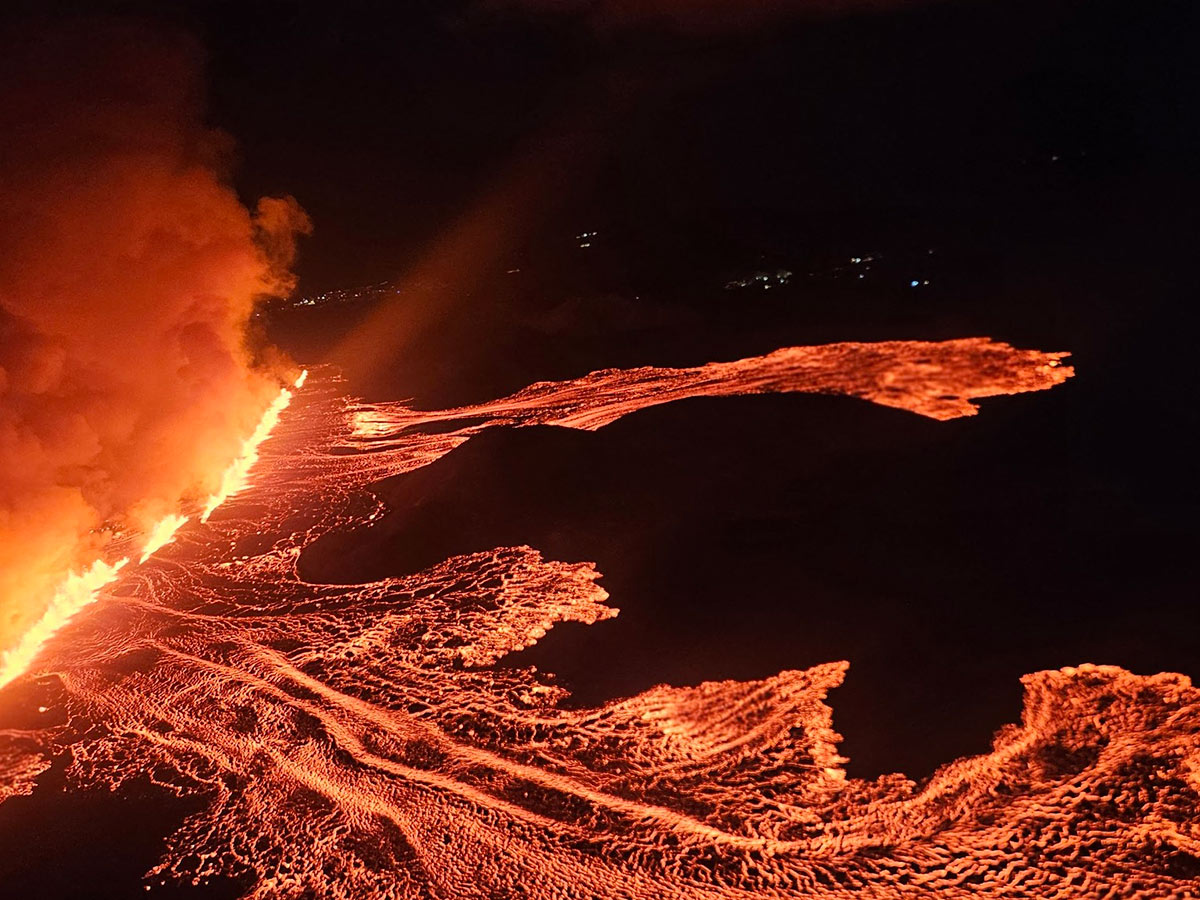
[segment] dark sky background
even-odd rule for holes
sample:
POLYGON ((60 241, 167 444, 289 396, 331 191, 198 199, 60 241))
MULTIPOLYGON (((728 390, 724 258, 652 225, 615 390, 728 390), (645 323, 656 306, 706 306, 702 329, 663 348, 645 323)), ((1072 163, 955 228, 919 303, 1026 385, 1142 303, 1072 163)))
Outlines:
POLYGON ((762 29, 689 35, 666 29, 636 28, 597 34, 575 18, 488 12, 453 2, 406 2, 402 15, 385 4, 205 3, 179 6, 173 19, 199 34, 210 55, 212 119, 242 144, 238 184, 248 196, 290 191, 309 209, 318 229, 301 262, 302 289, 316 291, 398 276, 513 167, 553 139, 578 141, 573 154, 544 161, 565 182, 551 199, 530 197, 538 212, 526 229, 535 240, 616 224, 649 244, 726 239, 761 251, 761 243, 786 244, 781 224, 808 235, 831 231, 864 242, 863 227, 943 232, 1002 223, 1018 237, 1055 210, 1117 202, 1129 188, 1177 193, 1197 147, 1194 11, 1186 3, 966 1, 823 20, 785 19, 762 29))
POLYGON ((955 756, 986 751, 993 730, 1020 715, 1020 674, 1088 661, 1200 676, 1196 630, 1195 331, 1200 74, 1196 4, 1182 0, 952 0, 840 17, 777 19, 755 29, 684 30, 635 24, 598 30, 582 19, 444 2, 389 4, 264 2, 125 4, 109 8, 193 31, 209 54, 210 119, 238 140, 237 188, 246 195, 293 193, 315 222, 299 261, 301 295, 393 279, 403 293, 378 326, 369 363, 352 333, 370 304, 274 314, 267 327, 297 358, 345 364, 356 392, 434 406, 488 399, 538 379, 573 377, 605 365, 693 364, 823 341, 990 336, 1019 345, 1074 352, 1077 379, 1046 394, 987 400, 980 418, 940 424, 846 400, 796 397, 688 402, 639 414, 593 436, 540 429, 482 437, 427 469, 384 486, 397 511, 384 528, 351 539, 368 557, 315 552, 306 563, 321 577, 398 574, 457 553, 524 541, 561 558, 596 559, 621 617, 593 628, 562 627, 512 661, 556 671, 588 703, 658 684, 755 677, 848 657, 850 680, 832 698, 854 776, 901 770, 921 777, 955 756), (727 280, 783 267, 795 275, 773 292, 724 289, 727 280), (879 256, 862 280, 849 258, 879 256), (586 250, 575 235, 599 232, 586 250))
POLYGON ((949 231, 1001 222, 1015 232, 1028 231, 1032 210, 1111 202, 1134 185, 1176 193, 1197 148, 1194 11, 1184 2, 965 0, 831 18, 782 17, 756 30, 728 28, 691 34, 658 25, 596 31, 576 17, 504 11, 448 0, 392 4, 267 2, 74 4, 74 8, 157 19, 197 34, 209 57, 211 119, 240 143, 237 183, 248 198, 285 191, 299 198, 318 226, 301 262, 302 290, 315 291, 397 277, 510 170, 552 140, 576 140, 573 154, 544 162, 567 183, 539 211, 514 244, 615 223, 649 241, 714 240, 782 243, 780 224, 808 233, 859 231, 864 227, 949 231))

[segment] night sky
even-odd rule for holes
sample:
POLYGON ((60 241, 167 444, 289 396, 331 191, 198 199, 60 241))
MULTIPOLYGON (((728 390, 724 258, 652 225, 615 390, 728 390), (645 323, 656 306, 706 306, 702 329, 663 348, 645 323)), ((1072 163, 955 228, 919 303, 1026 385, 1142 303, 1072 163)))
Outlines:
POLYGON ((1028 239, 1053 216, 1088 218, 1141 194, 1181 196, 1197 139, 1193 17, 1187 4, 967 2, 831 20, 781 22, 762 30, 696 36, 637 28, 597 35, 574 19, 481 12, 444 3, 409 3, 403 17, 352 4, 202 4, 182 22, 198 31, 210 57, 212 121, 231 132, 242 148, 238 184, 248 196, 285 191, 300 198, 319 228, 302 262, 303 289, 320 290, 395 277, 514 168, 537 158, 557 190, 511 211, 515 247, 593 228, 620 227, 646 255, 722 241, 744 251, 803 250, 816 237, 867 244, 898 233, 943 236, 990 227, 1007 233, 1002 245, 1028 239), (554 141, 572 143, 571 152, 539 158, 554 141))

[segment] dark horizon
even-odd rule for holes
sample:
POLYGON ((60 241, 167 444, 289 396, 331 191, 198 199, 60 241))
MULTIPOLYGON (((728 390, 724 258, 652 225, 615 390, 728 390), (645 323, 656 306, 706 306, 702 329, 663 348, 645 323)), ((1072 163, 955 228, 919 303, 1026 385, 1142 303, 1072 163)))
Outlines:
MULTIPOLYGON (((193 34, 207 61, 208 120, 235 141, 235 182, 245 199, 288 193, 297 197, 318 225, 299 262, 300 292, 310 294, 401 277, 441 235, 550 141, 573 141, 577 159, 554 158, 559 197, 515 197, 513 253, 591 229, 627 229, 643 254, 670 242, 724 241, 760 253, 762 239, 782 244, 778 230, 811 241, 832 217, 836 243, 861 240, 872 227, 942 235, 953 219, 970 228, 994 226, 1018 240, 1035 211, 1070 216, 1128 194, 1165 192, 1176 202, 1200 138, 1195 80, 1187 50, 1197 22, 1188 4, 1004 0, 937 2, 833 18, 787 18, 762 28, 693 35, 649 27, 597 33, 572 18, 493 10, 469 3, 418 3, 399 15, 367 4, 227 3, 202 0, 162 9, 157 3, 59 4, 54 8, 141 18, 193 34)), ((1146 198, 1165 214, 1167 198, 1146 198)))

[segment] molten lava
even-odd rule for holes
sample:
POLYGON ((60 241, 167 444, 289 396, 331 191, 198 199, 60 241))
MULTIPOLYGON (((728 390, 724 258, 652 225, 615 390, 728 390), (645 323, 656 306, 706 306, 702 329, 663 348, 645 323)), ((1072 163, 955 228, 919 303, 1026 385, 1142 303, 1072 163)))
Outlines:
MULTIPOLYGON (((25 672, 46 642, 82 609, 96 600, 101 589, 114 581, 118 573, 128 562, 128 557, 113 563, 97 560, 83 573, 70 573, 57 590, 44 614, 23 634, 15 646, 0 655, 0 688, 25 672)), ((229 498, 246 487, 250 471, 258 457, 258 448, 267 438, 278 422, 280 414, 290 401, 292 394, 285 387, 263 415, 254 433, 245 441, 241 454, 224 473, 220 488, 205 504, 201 520, 205 522, 212 512, 229 498)), ((145 563, 158 551, 173 541, 180 528, 189 521, 189 517, 181 514, 170 514, 158 521, 145 535, 139 563, 145 563)), ((297 389, 302 386, 307 376, 307 370, 301 372, 294 385, 297 389)))
POLYGON ((762 357, 685 369, 604 370, 573 381, 537 384, 504 399, 456 410, 418 411, 405 404, 364 404, 345 398, 332 374, 315 377, 268 443, 246 444, 261 460, 250 485, 243 474, 226 495, 246 513, 213 519, 197 540, 161 550, 170 567, 152 560, 53 635, 38 657, 38 668, 0 696, 13 705, 35 681, 56 697, 61 726, 0 730, 0 797, 32 792, 52 756, 70 750, 72 784, 114 788, 140 776, 207 801, 173 836, 146 886, 240 876, 250 897, 429 897, 829 898, 894 897, 1166 898, 1195 895, 1200 839, 1200 692, 1180 675, 1136 676, 1115 668, 1091 666, 1027 675, 1024 718, 998 732, 991 754, 951 762, 920 786, 898 774, 865 781, 846 777, 826 693, 842 681, 847 665, 837 661, 756 681, 660 687, 592 710, 568 707, 563 690, 534 670, 492 666, 562 622, 596 623, 615 616, 594 563, 545 559, 534 547, 506 547, 455 557, 414 575, 355 585, 308 584, 296 574, 300 551, 325 532, 369 524, 383 512, 370 483, 426 465, 488 428, 545 424, 595 430, 637 409, 690 396, 796 391, 846 394, 942 420, 976 413, 971 398, 1049 389, 1072 375, 1061 356, 975 340, 794 347, 762 357))
POLYGON ((43 615, 22 636, 17 644, 0 656, 0 688, 25 672, 49 638, 82 609, 96 600, 101 589, 113 582, 122 568, 128 563, 127 557, 110 564, 99 559, 83 572, 69 574, 55 593, 43 615))
MULTIPOLYGON (((223 474, 219 488, 207 501, 200 516, 200 522, 207 522, 212 513, 228 499, 246 488, 249 483, 249 474, 257 460, 259 447, 267 438, 278 423, 281 414, 291 401, 292 392, 286 388, 282 388, 271 405, 267 409, 254 432, 244 443, 240 454, 223 474)), ((303 370, 294 382, 294 388, 299 389, 307 379, 307 370, 303 370)))
POLYGON ((163 547, 173 541, 177 532, 188 520, 187 516, 173 514, 167 516, 158 522, 147 534, 143 551, 139 562, 144 563, 155 553, 163 547))
MULTIPOLYGON (((183 29, 162 29, 119 17, 8 17, 0 30, 0 80, 19 89, 0 91, 0 666, 9 678, 45 633, 91 594, 87 588, 121 557, 141 558, 143 534, 157 545, 177 524, 157 518, 194 514, 179 508, 180 499, 207 495, 276 389, 270 366, 246 346, 258 297, 290 293, 295 234, 308 230, 307 218, 291 198, 264 198, 248 209, 230 182, 227 138, 205 125, 200 54, 183 29)), ((236 472, 226 493, 240 483, 236 472)))

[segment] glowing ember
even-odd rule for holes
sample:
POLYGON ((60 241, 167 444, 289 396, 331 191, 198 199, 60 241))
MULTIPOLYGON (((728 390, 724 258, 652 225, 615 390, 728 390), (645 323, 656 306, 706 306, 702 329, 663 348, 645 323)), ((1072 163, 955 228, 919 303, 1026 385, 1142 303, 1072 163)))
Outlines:
POLYGON ((547 423, 594 430, 638 408, 687 396, 793 391, 847 394, 939 419, 974 414, 970 398, 1049 388, 1070 376, 1059 355, 1024 351, 982 340, 793 348, 763 357, 688 369, 609 370, 462 410, 419 412, 403 404, 359 405, 338 395, 336 379, 320 377, 279 428, 266 469, 244 493, 258 515, 212 522, 213 537, 171 568, 148 566, 57 634, 41 655, 72 727, 0 732, 0 796, 28 793, 51 756, 70 750, 73 783, 114 788, 140 776, 207 799, 208 809, 187 818, 149 879, 200 884, 222 875, 247 877, 250 897, 648 897, 663 898, 1001 896, 1159 898, 1194 894, 1200 806, 1200 693, 1179 675, 1135 676, 1116 668, 1089 666, 1027 676, 1023 721, 998 732, 992 753, 947 764, 921 787, 898 774, 869 781, 846 778, 825 694, 843 679, 847 664, 836 662, 755 681, 658 688, 596 709, 570 708, 563 690, 534 671, 493 667, 493 662, 540 639, 559 622, 596 623, 615 615, 592 563, 548 560, 532 547, 506 547, 452 558, 418 574, 357 585, 310 584, 298 578, 296 562, 304 547, 331 530, 365 525, 380 514, 369 484, 428 464, 487 428, 547 423))

